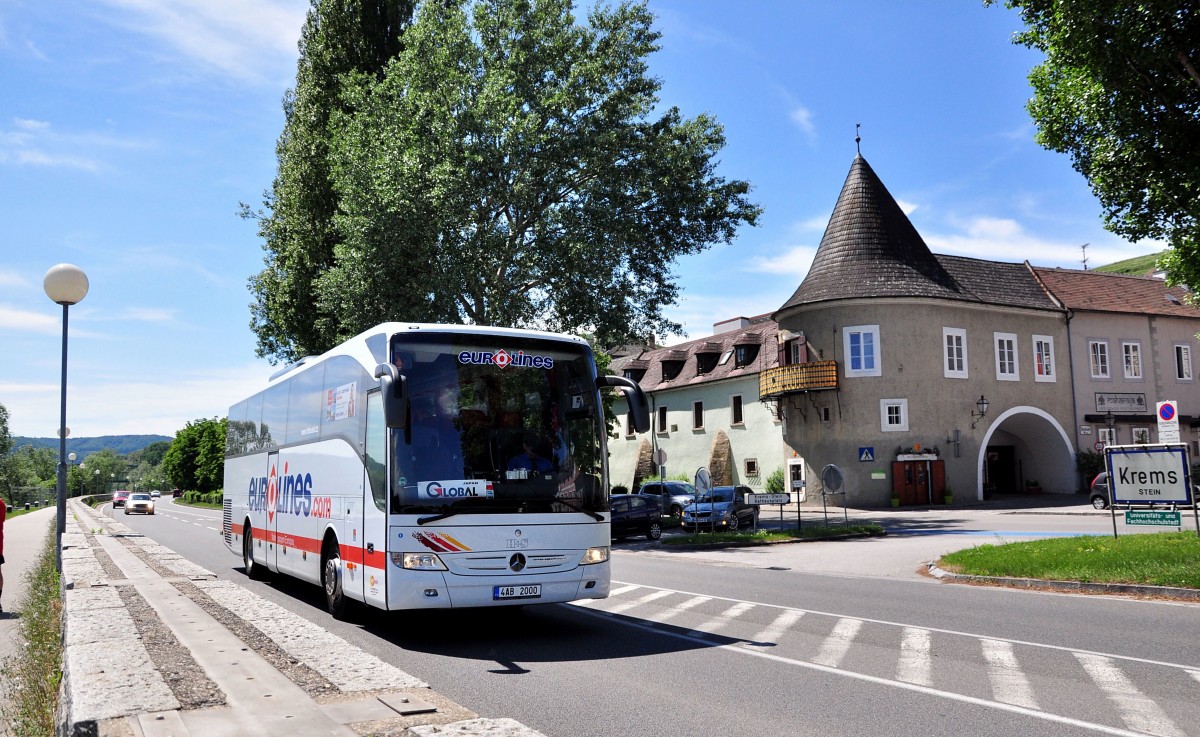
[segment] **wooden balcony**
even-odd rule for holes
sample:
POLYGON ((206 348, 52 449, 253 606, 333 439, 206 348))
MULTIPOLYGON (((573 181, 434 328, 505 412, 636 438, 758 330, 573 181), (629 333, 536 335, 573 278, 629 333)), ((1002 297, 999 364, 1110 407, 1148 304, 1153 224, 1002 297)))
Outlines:
POLYGON ((760 399, 773 398, 799 392, 834 389, 838 389, 838 373, 837 362, 833 360, 827 360, 781 366, 763 371, 759 374, 760 399))

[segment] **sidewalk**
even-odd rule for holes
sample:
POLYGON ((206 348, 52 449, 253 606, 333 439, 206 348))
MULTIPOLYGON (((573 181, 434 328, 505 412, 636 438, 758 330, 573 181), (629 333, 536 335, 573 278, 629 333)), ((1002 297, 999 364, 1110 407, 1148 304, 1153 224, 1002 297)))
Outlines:
MULTIPOLYGON (((9 516, 4 525, 4 542, 6 562, 3 567, 4 581, 3 595, 0 599, 4 612, 0 616, 0 664, 18 653, 21 645, 20 632, 20 606, 26 595, 26 574, 33 566, 42 549, 46 536, 53 534, 54 509, 50 507, 16 517, 9 516)), ((0 702, 7 703, 7 694, 0 693, 0 702)), ((3 722, 0 720, 0 736, 5 734, 3 722)))
POLYGON ((63 683, 60 691, 59 734, 119 737, 211 737, 264 735, 296 737, 375 735, 435 735, 536 737, 540 734, 511 719, 484 719, 431 690, 426 683, 338 638, 318 626, 198 566, 75 499, 70 501, 63 543, 64 632, 63 683))

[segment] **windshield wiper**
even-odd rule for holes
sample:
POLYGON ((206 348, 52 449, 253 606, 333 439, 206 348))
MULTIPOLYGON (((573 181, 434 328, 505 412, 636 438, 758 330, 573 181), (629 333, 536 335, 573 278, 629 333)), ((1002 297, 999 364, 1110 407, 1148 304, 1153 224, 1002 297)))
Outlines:
POLYGON ((460 511, 450 511, 426 517, 420 518, 416 521, 418 525, 423 525, 452 517, 460 513, 460 511))

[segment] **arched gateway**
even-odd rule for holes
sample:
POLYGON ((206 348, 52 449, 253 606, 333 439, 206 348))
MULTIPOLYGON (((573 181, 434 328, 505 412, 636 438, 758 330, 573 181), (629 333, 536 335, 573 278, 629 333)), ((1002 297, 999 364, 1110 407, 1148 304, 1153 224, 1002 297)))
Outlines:
POLYGON ((1070 494, 1076 491, 1075 451, 1067 433, 1053 416, 1041 409, 1030 406, 1015 406, 1001 413, 989 426, 981 444, 977 460, 976 498, 980 500, 999 494, 1055 493, 1070 494))

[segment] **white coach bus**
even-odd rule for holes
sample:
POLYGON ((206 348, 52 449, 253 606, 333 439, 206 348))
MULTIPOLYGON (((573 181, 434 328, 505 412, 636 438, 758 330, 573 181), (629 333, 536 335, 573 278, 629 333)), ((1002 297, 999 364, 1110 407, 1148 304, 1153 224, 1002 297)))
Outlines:
POLYGON ((386 323, 364 332, 321 356, 305 359, 278 372, 263 391, 230 407, 226 453, 223 533, 227 547, 242 556, 246 573, 253 578, 268 570, 322 585, 331 614, 344 617, 349 599, 387 610, 562 602, 608 596, 610 581, 606 429, 600 391, 608 386, 625 392, 640 432, 649 428, 645 396, 635 382, 616 376, 598 376, 591 348, 583 339, 550 333, 490 327, 386 323))

